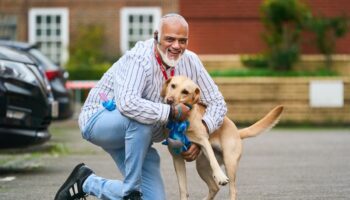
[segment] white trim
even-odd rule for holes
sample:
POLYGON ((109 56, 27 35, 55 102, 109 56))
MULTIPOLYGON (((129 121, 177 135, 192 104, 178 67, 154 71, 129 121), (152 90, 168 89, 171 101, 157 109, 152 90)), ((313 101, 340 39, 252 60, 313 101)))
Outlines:
POLYGON ((68 60, 68 56, 69 34, 69 12, 68 8, 57 7, 55 8, 51 8, 47 7, 49 8, 32 8, 29 10, 28 25, 29 23, 28 33, 29 43, 33 43, 37 42, 37 40, 35 32, 36 28, 35 17, 39 15, 57 15, 61 16, 61 28, 60 26, 61 33, 60 38, 60 42, 62 42, 62 49, 61 62, 64 63, 68 60))
POLYGON ((141 14, 145 14, 145 15, 149 14, 153 15, 154 20, 153 27, 153 31, 156 30, 161 16, 161 8, 159 7, 125 7, 121 9, 120 14, 120 42, 121 52, 124 53, 129 49, 128 43, 129 39, 128 29, 129 30, 128 16, 132 14, 136 14, 140 15, 141 14))

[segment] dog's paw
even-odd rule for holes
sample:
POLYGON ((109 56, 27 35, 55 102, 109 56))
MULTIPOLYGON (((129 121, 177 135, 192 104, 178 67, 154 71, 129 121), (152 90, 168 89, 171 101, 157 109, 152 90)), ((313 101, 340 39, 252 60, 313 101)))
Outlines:
POLYGON ((221 171, 218 173, 216 173, 213 175, 214 179, 218 185, 224 186, 225 185, 229 182, 229 178, 221 171))

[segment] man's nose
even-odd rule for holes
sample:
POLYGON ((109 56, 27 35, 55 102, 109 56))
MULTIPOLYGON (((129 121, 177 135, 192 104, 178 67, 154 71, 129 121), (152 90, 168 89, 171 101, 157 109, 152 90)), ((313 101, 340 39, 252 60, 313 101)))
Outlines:
POLYGON ((178 40, 176 40, 172 43, 172 47, 175 49, 179 49, 180 48, 180 44, 178 40))

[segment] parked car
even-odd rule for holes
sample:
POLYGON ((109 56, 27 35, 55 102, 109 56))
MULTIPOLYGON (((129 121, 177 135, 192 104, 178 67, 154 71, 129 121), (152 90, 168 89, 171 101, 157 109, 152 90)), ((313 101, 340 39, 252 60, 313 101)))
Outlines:
POLYGON ((13 41, 0 40, 0 46, 5 46, 19 50, 24 52, 33 59, 35 63, 43 68, 52 88, 54 98, 58 102, 59 112, 58 117, 53 119, 66 119, 70 118, 73 114, 74 111, 73 92, 65 86, 69 75, 67 71, 58 65, 57 65, 40 51, 37 47, 37 45, 27 43, 23 42, 13 41))
POLYGON ((50 139, 50 134, 48 131, 48 126, 50 125, 52 117, 58 114, 57 104, 54 100, 53 95, 43 70, 32 61, 28 56, 23 53, 7 47, 0 46, 0 148, 18 147, 42 143, 50 139))

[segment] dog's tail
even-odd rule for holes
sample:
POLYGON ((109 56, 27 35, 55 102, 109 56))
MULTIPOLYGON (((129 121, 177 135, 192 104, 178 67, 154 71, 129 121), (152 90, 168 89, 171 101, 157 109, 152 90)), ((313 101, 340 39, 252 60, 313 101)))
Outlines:
POLYGON ((282 105, 278 105, 280 106, 277 106, 273 109, 261 119, 252 125, 246 128, 242 129, 239 130, 240 137, 243 139, 245 138, 257 136, 258 135, 269 130, 278 123, 280 117, 284 107, 282 105))

